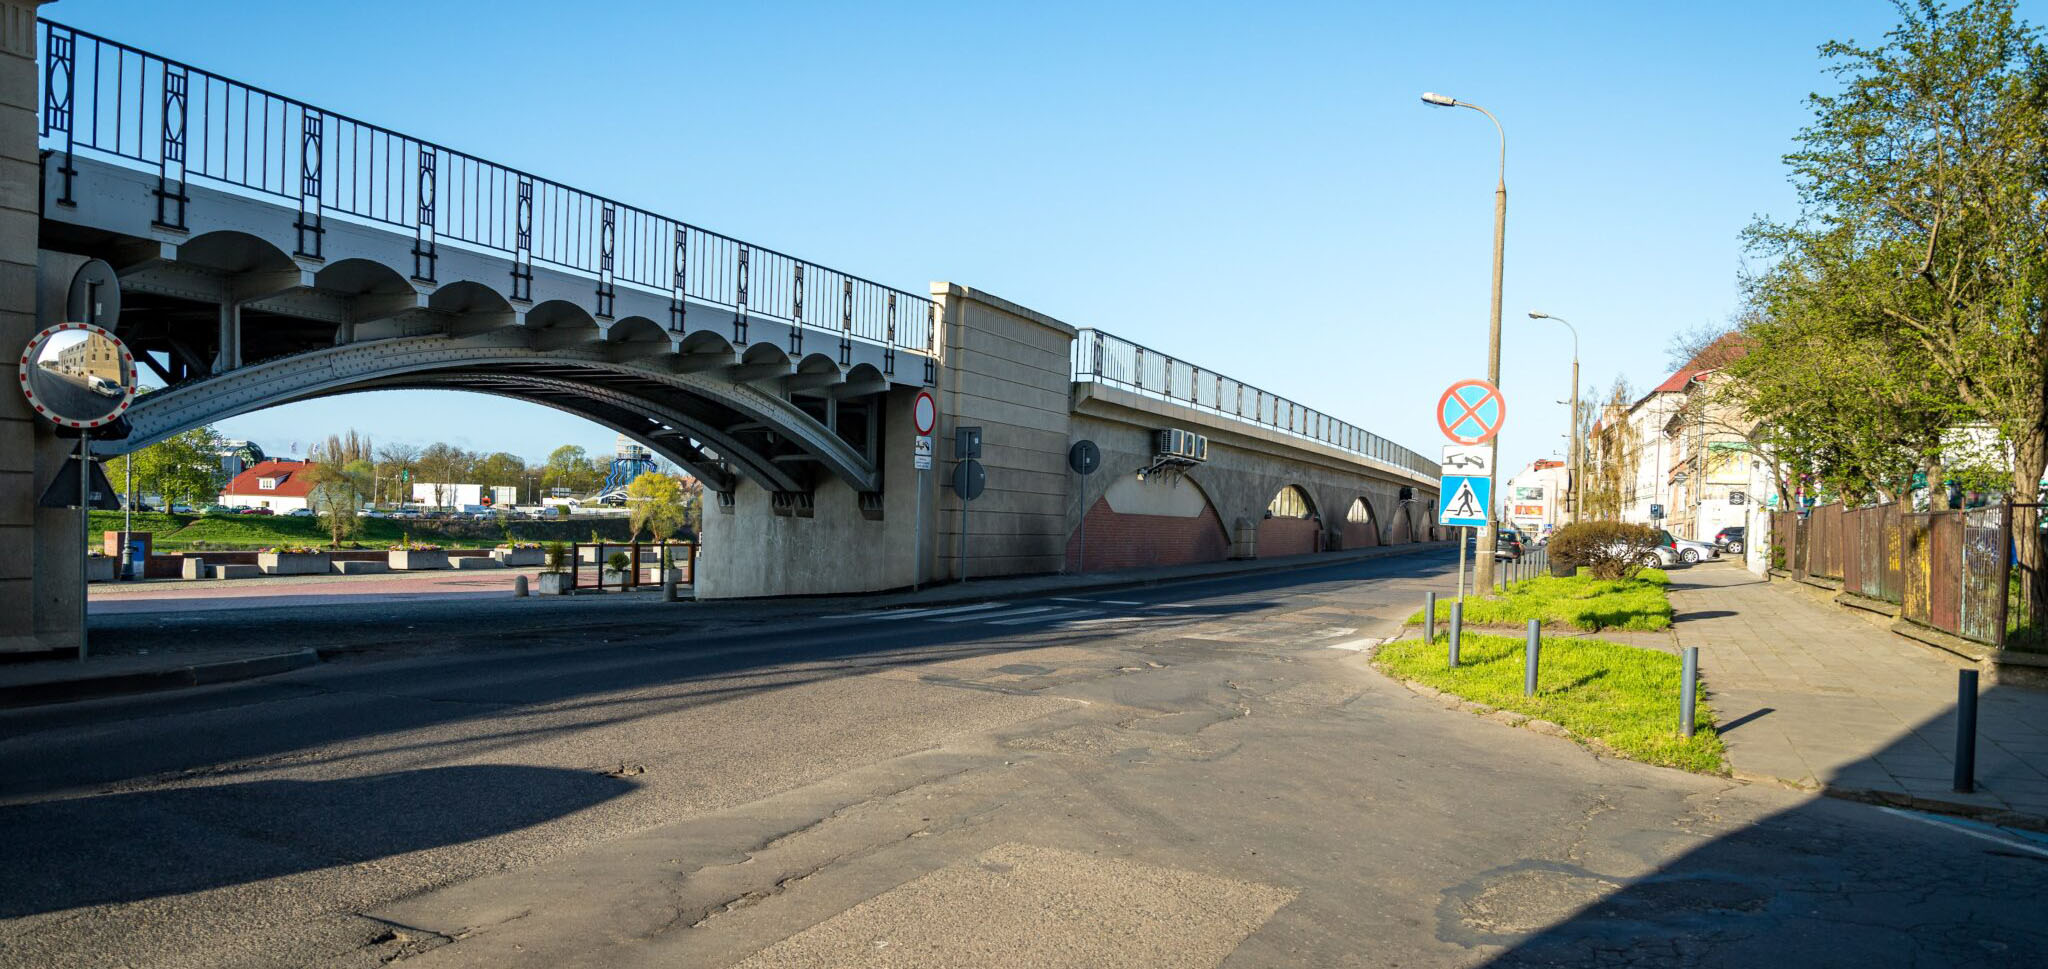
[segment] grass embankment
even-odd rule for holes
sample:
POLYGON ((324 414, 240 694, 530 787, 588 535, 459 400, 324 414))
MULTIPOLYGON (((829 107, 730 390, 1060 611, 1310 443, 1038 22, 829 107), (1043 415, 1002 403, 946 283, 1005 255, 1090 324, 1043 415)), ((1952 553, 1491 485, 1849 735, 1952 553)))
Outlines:
MULTIPOLYGON (((408 538, 455 548, 492 547, 510 538, 528 541, 587 541, 595 531, 609 541, 628 540, 628 523, 622 518, 546 521, 523 520, 506 523, 433 521, 365 518, 360 533, 343 543, 378 549, 408 538)), ((255 549, 281 545, 328 546, 329 536, 317 518, 284 516, 228 515, 195 516, 158 513, 136 513, 133 520, 133 531, 152 533, 154 547, 163 553, 202 549, 255 549)), ((90 525, 92 535, 122 528, 122 515, 117 512, 93 512, 90 525)))
MULTIPOLYGON (((1463 621, 1466 626, 1524 626, 1532 618, 1549 627, 1597 631, 1605 629, 1652 631, 1670 628, 1674 612, 1667 595, 1668 576, 1659 569, 1643 569, 1636 578, 1625 580, 1599 580, 1583 570, 1573 578, 1559 578, 1546 575, 1511 584, 1505 595, 1469 596, 1464 602, 1463 621)), ((1449 622, 1451 599, 1440 599, 1437 604, 1437 620, 1440 626, 1449 622)), ((1407 619, 1409 625, 1421 625, 1423 615, 1419 610, 1407 619)))
POLYGON ((1595 740, 1634 760, 1710 774, 1725 771, 1724 750, 1703 695, 1695 706, 1696 730, 1691 739, 1678 735, 1682 663, 1677 655, 1589 639, 1545 639, 1540 653, 1538 695, 1522 696, 1524 640, 1512 637, 1468 634, 1461 636, 1460 667, 1449 669, 1443 635, 1434 643, 1402 638, 1379 647, 1374 662, 1389 674, 1431 686, 1464 699, 1556 723, 1578 736, 1595 740))

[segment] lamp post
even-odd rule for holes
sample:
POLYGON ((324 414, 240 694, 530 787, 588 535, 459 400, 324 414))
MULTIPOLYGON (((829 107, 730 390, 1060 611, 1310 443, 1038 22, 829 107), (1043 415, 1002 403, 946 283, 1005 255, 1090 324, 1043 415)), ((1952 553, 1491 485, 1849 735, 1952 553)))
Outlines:
POLYGON ((1569 497, 1568 506, 1571 522, 1575 523, 1579 512, 1578 501, 1579 492, 1578 479, 1580 470, 1579 431, 1579 339, 1575 327, 1563 318, 1537 311, 1529 311, 1528 316, 1532 319, 1549 319, 1567 326, 1573 336, 1572 383, 1569 431, 1570 441, 1567 454, 1567 493, 1569 497))
MULTIPOLYGON (((1425 92, 1420 98, 1427 104, 1440 107, 1462 107, 1478 111, 1494 123, 1500 138, 1500 173, 1495 195, 1494 238, 1487 378, 1497 389, 1500 384, 1500 360, 1505 217, 1507 196, 1505 185, 1505 133, 1497 118, 1481 106, 1431 92, 1425 92)), ((1493 509, 1488 509, 1488 521, 1480 536, 1481 552, 1476 567, 1475 584, 1480 588, 1491 588, 1497 519, 1493 509)), ((1499 444, 1497 435, 1489 444, 1490 458, 1489 465, 1490 491, 1496 498, 1500 495, 1498 467, 1499 444)))

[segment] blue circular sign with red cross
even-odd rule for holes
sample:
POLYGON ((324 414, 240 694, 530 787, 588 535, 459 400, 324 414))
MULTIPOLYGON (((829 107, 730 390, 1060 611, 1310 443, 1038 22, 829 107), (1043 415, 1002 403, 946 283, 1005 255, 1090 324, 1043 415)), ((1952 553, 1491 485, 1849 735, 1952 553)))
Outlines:
POLYGON ((1504 422, 1505 400, 1498 388, 1489 381, 1478 379, 1466 379, 1453 384, 1441 397, 1437 409, 1440 429, 1453 441, 1462 444, 1481 444, 1492 440, 1504 422))

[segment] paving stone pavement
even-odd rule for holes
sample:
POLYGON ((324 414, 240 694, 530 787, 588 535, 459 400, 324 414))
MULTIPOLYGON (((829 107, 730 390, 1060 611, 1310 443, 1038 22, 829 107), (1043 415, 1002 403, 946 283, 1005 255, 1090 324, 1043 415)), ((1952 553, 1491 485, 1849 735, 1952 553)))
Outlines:
POLYGON ((1699 646, 1701 669, 1733 769, 1740 776, 1772 778, 1805 787, 2024 816, 2036 824, 2048 823, 2048 692, 2003 684, 1980 686, 1976 792, 1964 795, 1953 790, 1957 672, 1969 662, 1907 640, 1780 580, 1769 582, 1732 564, 1709 564, 1674 573, 1671 598, 1679 618, 1674 630, 1681 646, 1699 646))

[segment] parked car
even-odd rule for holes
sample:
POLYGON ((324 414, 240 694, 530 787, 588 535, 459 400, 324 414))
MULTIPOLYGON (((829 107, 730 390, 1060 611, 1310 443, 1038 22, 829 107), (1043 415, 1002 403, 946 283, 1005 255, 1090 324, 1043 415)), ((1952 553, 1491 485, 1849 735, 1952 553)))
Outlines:
POLYGON ((247 507, 239 510, 236 514, 247 515, 251 515, 270 516, 275 514, 271 509, 264 507, 247 507))
POLYGON ((315 512, 308 508, 296 508, 286 513, 286 517, 315 517, 315 512))
POLYGON ((1640 564, 1646 567, 1669 569, 1679 565, 1682 561, 1678 552, 1667 544, 1654 546, 1649 552, 1645 553, 1640 564))
POLYGON ((1720 555, 1719 549, 1708 543, 1675 537, 1666 530, 1658 530, 1658 541, 1669 548, 1684 564, 1692 564, 1704 559, 1717 559, 1720 555))
POLYGON ((226 506, 218 504, 210 504, 203 507, 200 513, 206 515, 220 515, 233 514, 237 513, 236 509, 226 506))
POLYGON ((1524 545, 1518 533, 1512 530, 1505 529, 1498 532, 1495 553, 1495 560, 1500 561, 1518 561, 1524 553, 1524 545))
POLYGON ((1739 555, 1743 553, 1745 548, 1746 526, 1730 526, 1722 529, 1716 533, 1713 544, 1732 555, 1739 555))

